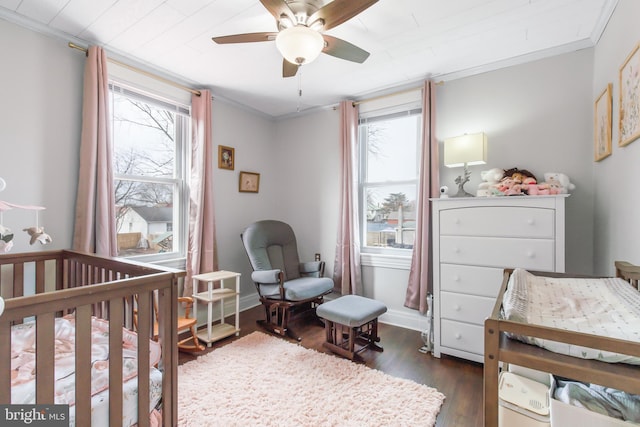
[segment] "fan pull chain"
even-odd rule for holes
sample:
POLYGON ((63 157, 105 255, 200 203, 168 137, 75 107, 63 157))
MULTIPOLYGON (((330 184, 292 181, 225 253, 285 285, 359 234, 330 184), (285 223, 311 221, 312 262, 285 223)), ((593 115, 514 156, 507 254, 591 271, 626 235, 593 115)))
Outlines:
POLYGON ((298 95, 297 112, 299 113, 301 109, 302 91, 302 67, 299 67, 298 74, 298 95))

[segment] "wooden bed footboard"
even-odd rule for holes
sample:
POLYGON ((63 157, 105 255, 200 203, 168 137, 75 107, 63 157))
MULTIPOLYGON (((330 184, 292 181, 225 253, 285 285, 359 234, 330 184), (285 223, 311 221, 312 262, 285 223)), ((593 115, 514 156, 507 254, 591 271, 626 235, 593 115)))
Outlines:
MULTIPOLYGON (((629 341, 535 325, 500 319, 503 296, 507 288, 509 278, 513 270, 507 269, 504 273, 503 282, 491 315, 485 322, 484 349, 484 427, 494 427, 498 425, 498 380, 501 362, 530 368, 556 375, 567 377, 580 381, 612 387, 631 393, 640 394, 640 366, 621 363, 615 364, 593 360, 581 359, 552 352, 536 346, 509 339, 507 333, 540 338, 608 351, 633 356, 640 357, 640 342, 629 341)), ((637 288, 640 275, 640 267, 624 262, 616 262, 616 276, 628 281, 637 288)), ((554 273, 535 272, 536 275, 555 277, 579 277, 574 275, 554 273)))
MULTIPOLYGON (((162 426, 173 426, 177 424, 177 283, 184 275, 183 271, 71 251, 70 250, 0 255, 0 293, 5 300, 5 311, 0 317, 0 404, 11 404, 11 325, 35 321, 36 335, 36 404, 53 404, 55 388, 54 365, 54 318, 73 313, 75 320, 75 408, 76 426, 91 426, 91 345, 91 316, 108 320, 109 329, 109 420, 122 420, 122 407, 123 327, 135 331, 139 336, 152 338, 153 334, 153 322, 157 320, 160 329, 158 342, 161 348, 161 359, 158 367, 162 373, 162 426), (134 329, 134 311, 138 316, 134 329), (154 298, 159 312, 154 311, 154 298)), ((151 368, 149 359, 150 339, 138 339, 138 408, 149 408, 150 372, 151 368)), ((138 426, 149 426, 150 420, 145 411, 139 411, 138 426)))

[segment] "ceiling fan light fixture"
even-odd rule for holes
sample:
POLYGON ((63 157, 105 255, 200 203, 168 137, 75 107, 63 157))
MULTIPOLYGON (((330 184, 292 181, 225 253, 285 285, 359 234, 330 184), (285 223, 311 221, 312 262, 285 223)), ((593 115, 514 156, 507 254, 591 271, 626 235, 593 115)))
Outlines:
POLYGON ((298 25, 293 27, 285 29, 279 32, 276 38, 276 46, 284 58, 289 62, 293 64, 301 65, 310 63, 318 57, 324 48, 324 39, 320 33, 304 25, 298 25))

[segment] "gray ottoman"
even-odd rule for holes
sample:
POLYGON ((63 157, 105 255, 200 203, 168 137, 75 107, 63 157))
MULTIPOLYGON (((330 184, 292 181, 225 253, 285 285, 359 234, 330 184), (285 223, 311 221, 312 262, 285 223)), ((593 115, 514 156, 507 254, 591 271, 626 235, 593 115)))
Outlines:
POLYGON ((387 311, 387 307, 382 302, 355 295, 345 295, 334 300, 325 302, 316 308, 317 315, 325 320, 326 342, 322 344, 332 351, 342 356, 353 360, 358 352, 368 348, 378 351, 384 350, 375 343, 380 341, 378 334, 378 317, 387 311), (356 349, 356 343, 360 344, 360 348, 356 349))

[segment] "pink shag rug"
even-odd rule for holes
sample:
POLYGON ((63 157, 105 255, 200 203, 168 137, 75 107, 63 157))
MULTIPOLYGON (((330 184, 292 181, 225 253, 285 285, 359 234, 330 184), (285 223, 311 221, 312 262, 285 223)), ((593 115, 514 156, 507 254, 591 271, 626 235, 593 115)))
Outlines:
POLYGON ((397 378, 345 359, 315 351, 260 332, 255 332, 178 367, 178 425, 183 426, 383 426, 433 426, 445 396, 433 388, 405 379, 397 378))

